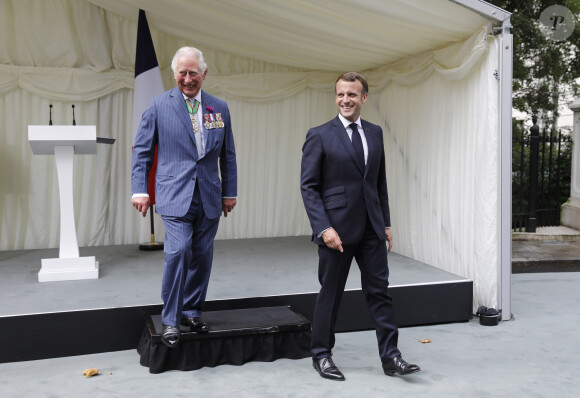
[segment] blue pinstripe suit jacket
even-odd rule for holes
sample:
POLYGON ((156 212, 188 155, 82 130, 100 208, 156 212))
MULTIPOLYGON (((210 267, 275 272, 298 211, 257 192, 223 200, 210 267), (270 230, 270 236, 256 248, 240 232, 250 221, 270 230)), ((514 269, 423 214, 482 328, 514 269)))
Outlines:
POLYGON ((237 197, 237 171, 235 150, 229 110, 226 102, 201 90, 202 113, 221 113, 224 128, 204 129, 206 144, 206 152, 202 157, 198 158, 193 129, 182 92, 176 87, 153 99, 143 115, 134 144, 132 156, 132 193, 147 193, 148 175, 152 165, 155 146, 158 146, 158 159, 155 188, 156 198, 156 212, 162 215, 180 217, 185 215, 188 211, 196 184, 199 188, 204 210, 208 218, 213 219, 220 217, 222 206, 221 197, 237 197))

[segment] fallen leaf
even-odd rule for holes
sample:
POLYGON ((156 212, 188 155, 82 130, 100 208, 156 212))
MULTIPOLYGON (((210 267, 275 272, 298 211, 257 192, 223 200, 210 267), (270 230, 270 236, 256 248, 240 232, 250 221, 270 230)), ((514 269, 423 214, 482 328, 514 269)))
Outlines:
POLYGON ((417 339, 415 336, 415 339, 421 343, 425 344, 426 343, 430 343, 432 342, 431 339, 422 339, 424 340, 417 339))
POLYGON ((95 368, 89 368, 91 369, 87 369, 82 372, 86 379, 87 378, 100 374, 100 370, 95 368))

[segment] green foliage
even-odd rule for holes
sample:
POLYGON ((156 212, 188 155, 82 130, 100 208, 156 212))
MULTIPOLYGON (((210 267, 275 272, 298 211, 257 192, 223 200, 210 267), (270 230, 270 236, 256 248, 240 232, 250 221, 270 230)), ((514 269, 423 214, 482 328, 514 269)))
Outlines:
POLYGON ((549 127, 540 131, 537 192, 530 194, 530 130, 521 123, 514 120, 512 128, 513 135, 512 178, 512 198, 513 228, 524 226, 528 217, 530 197, 535 197, 537 201, 536 215, 539 226, 559 224, 560 206, 568 199, 570 192, 572 147, 570 131, 562 130, 560 135, 550 127, 555 126, 558 115, 558 106, 570 102, 579 92, 579 87, 576 81, 580 76, 580 0, 487 0, 487 1, 512 13, 511 20, 514 42, 513 65, 513 108, 530 115, 537 113, 543 115, 543 123, 549 127), (563 41, 550 40, 542 33, 539 22, 541 13, 550 5, 561 5, 566 7, 576 16, 575 29, 572 35, 563 41))
POLYGON ((514 43, 513 69, 514 73, 513 90, 513 107, 518 110, 530 114, 543 110, 553 122, 558 118, 558 106, 565 102, 570 102, 573 96, 578 95, 579 87, 575 80, 580 77, 580 0, 487 0, 487 1, 512 13, 511 22, 513 27, 514 43), (567 7, 576 17, 575 31, 567 40, 559 41, 550 40, 541 32, 539 19, 542 11, 552 5, 561 5, 567 7))

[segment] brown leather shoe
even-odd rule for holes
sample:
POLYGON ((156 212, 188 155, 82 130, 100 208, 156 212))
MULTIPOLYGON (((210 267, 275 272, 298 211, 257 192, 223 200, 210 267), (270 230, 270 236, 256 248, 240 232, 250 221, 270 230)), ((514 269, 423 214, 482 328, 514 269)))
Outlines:
POLYGON ((396 373, 400 375, 406 375, 418 372, 421 370, 419 366, 414 364, 409 364, 399 355, 394 358, 388 362, 383 364, 383 370, 386 375, 393 375, 396 373))
POLYGON ((331 357, 326 357, 319 359, 313 359, 313 367, 317 370, 321 377, 332 380, 342 381, 346 380, 344 376, 339 370, 333 362, 331 357))

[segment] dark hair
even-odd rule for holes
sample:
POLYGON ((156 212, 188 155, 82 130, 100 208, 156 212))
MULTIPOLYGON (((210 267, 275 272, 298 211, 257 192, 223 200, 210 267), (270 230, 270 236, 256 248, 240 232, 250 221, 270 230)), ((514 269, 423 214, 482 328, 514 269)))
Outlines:
POLYGON ((335 83, 335 87, 336 87, 336 83, 341 80, 351 82, 360 81, 363 87, 363 89, 361 95, 364 96, 366 92, 367 94, 368 92, 368 84, 366 80, 363 76, 356 72, 348 72, 344 73, 338 77, 335 83))

